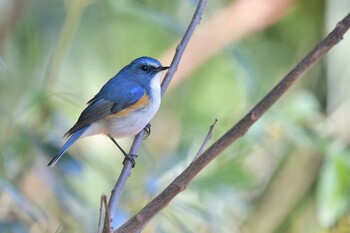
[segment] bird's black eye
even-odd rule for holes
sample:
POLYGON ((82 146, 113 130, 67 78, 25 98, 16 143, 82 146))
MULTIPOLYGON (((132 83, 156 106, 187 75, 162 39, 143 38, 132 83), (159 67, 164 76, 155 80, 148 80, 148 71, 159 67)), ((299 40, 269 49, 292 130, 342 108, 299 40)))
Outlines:
POLYGON ((147 65, 142 65, 141 68, 141 70, 146 72, 147 70, 148 72, 149 66, 147 65))

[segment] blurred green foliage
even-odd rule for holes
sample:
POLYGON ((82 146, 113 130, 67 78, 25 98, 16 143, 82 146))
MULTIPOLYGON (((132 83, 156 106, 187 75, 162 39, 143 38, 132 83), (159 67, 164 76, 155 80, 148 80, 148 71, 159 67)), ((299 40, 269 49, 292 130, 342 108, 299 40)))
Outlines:
MULTIPOLYGON (((0 232, 96 232, 101 193, 109 194, 121 169, 122 156, 107 139, 101 136, 84 139, 77 143, 54 169, 47 168, 46 164, 63 143, 61 137, 76 120, 85 103, 99 90, 101 86, 121 68, 135 58, 144 55, 158 57, 182 36, 196 6, 196 1, 110 1, 77 0, 61 1, 27 0, 11 21, 6 21, 7 12, 20 1, 0 0, 0 27, 13 27, 0 40, 0 125, 2 129, 0 136, 0 232)), ((349 212, 350 165, 348 145, 333 135, 325 134, 327 100, 326 73, 324 64, 318 64, 303 81, 291 90, 241 139, 228 149, 193 181, 190 186, 150 223, 144 232, 239 232, 243 221, 251 217, 271 185, 292 156, 312 157, 316 154, 325 161, 317 172, 315 181, 298 200, 272 232, 322 232, 342 221, 349 212)), ((120 214, 114 225, 119 225, 148 202, 191 162, 214 118, 219 120, 214 131, 214 141, 235 123, 268 91, 323 37, 325 29, 325 2, 317 0, 305 0, 297 3, 287 17, 269 28, 230 45, 205 63, 185 82, 165 95, 161 108, 153 122, 152 135, 144 144, 122 196, 120 214)), ((232 2, 226 0, 209 1, 204 19, 211 17, 232 2)), ((129 147, 130 139, 120 140, 124 147, 129 147)))

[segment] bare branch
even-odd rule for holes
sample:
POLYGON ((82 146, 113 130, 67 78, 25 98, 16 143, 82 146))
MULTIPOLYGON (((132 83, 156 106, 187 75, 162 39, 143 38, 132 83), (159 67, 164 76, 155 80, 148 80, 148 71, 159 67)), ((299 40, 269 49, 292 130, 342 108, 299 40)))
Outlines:
MULTIPOLYGON (((199 23, 206 4, 207 0, 200 0, 197 7, 189 26, 176 50, 176 52, 172 61, 169 69, 161 85, 161 91, 162 97, 166 90, 173 76, 176 71, 181 58, 184 51, 196 27, 199 23)), ((110 199, 108 205, 109 212, 110 214, 110 218, 105 218, 104 232, 109 232, 106 230, 107 226, 107 222, 112 222, 116 215, 117 210, 120 197, 122 189, 125 185, 126 181, 130 174, 132 166, 130 161, 125 160, 123 168, 115 186, 112 191, 110 199)), ((131 156, 136 154, 141 144, 145 133, 143 129, 139 134, 136 135, 129 153, 131 156)), ((131 232, 135 232, 143 226, 136 228, 131 232)), ((109 229, 113 231, 112 226, 109 229)))
POLYGON ((298 79, 299 79, 313 66, 334 46, 343 38, 343 36, 350 27, 350 13, 343 20, 339 22, 333 31, 323 40, 288 74, 243 118, 233 127, 229 130, 192 163, 167 187, 141 210, 116 231, 117 233, 126 232, 134 232, 149 221, 173 199, 179 192, 183 191, 192 179, 205 167, 224 150, 234 142, 245 134, 248 130, 298 79))
POLYGON ((180 60, 181 59, 187 45, 196 27, 199 23, 206 4, 207 0, 200 0, 197 7, 193 17, 180 43, 176 48, 176 52, 172 61, 169 69, 165 76, 165 77, 161 85, 161 92, 162 96, 163 96, 171 81, 174 74, 177 70, 180 60))
MULTIPOLYGON (((253 34, 264 29, 277 22, 291 12, 300 1, 294 0, 236 0, 234 1, 227 1, 228 4, 214 15, 201 23, 201 25, 191 39, 186 52, 183 56, 177 72, 176 77, 171 83, 170 90, 192 77, 191 74, 206 61, 218 53, 231 44, 236 42, 248 35, 253 34)), ((161 60, 170 62, 173 57, 173 50, 177 47, 177 43, 172 46, 162 55, 161 60)))

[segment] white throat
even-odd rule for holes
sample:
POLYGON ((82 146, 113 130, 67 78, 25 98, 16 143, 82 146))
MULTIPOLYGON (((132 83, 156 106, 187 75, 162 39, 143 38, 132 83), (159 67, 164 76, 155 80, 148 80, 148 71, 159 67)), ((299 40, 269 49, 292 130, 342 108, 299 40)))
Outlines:
MULTIPOLYGON (((152 97, 156 98, 157 100, 158 98, 157 96, 160 96, 160 79, 162 75, 162 72, 158 72, 160 73, 157 73, 153 79, 151 80, 150 85, 151 93, 152 97)), ((159 102, 160 102, 160 98, 159 97, 159 102)))

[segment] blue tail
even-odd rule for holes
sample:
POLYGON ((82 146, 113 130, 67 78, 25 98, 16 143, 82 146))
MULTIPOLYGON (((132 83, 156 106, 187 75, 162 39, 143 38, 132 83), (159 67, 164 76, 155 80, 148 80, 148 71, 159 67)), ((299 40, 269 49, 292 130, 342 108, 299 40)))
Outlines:
POLYGON ((50 167, 54 167, 55 165, 58 161, 64 154, 75 142, 85 131, 89 126, 86 126, 78 130, 72 135, 58 152, 53 159, 49 162, 47 166, 50 167))

